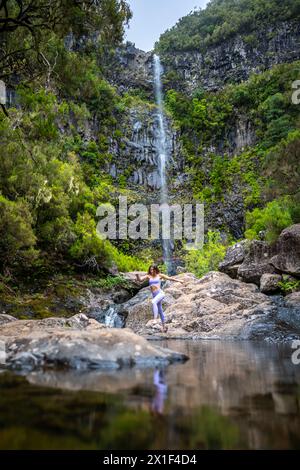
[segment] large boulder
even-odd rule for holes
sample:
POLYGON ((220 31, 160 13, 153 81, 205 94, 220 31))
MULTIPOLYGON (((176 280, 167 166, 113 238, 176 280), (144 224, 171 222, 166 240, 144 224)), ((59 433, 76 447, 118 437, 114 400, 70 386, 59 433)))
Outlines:
POLYGON ((282 276, 277 274, 271 274, 265 273, 267 274, 263 274, 260 280, 260 290, 262 293, 271 294, 279 290, 279 284, 282 280, 282 276))
POLYGON ((220 271, 227 274, 234 279, 239 279, 245 282, 254 283, 259 286, 260 284, 260 280, 263 274, 274 274, 276 271, 270 260, 274 253, 274 248, 269 245, 265 242, 256 240, 252 241, 244 240, 228 248, 224 260, 220 263, 219 268, 220 271))
POLYGON ((62 367, 76 369, 116 369, 126 366, 157 366, 166 365, 176 361, 182 361, 188 359, 185 355, 151 344, 144 338, 136 335, 131 329, 114 329, 106 328, 94 320, 89 319, 84 315, 79 315, 65 321, 58 318, 52 318, 40 321, 26 321, 20 320, 8 323, 0 327, 0 356, 2 363, 11 368, 31 370, 52 367, 62 367))
MULTIPOLYGON (((133 329, 134 331, 142 329, 145 324, 152 319, 153 315, 152 310, 152 304, 151 302, 152 296, 149 288, 143 288, 137 295, 127 302, 122 305, 119 314, 123 315, 124 318, 126 318, 126 326, 133 329)), ((164 301, 165 306, 170 305, 174 302, 174 298, 170 289, 166 294, 164 301)))
POLYGON ((237 278, 238 270, 239 266, 243 263, 246 255, 246 251, 248 243, 245 239, 241 242, 237 243, 233 246, 228 248, 226 255, 223 261, 219 266, 219 270, 227 274, 233 278, 237 278))
POLYGON ((300 224, 296 224, 284 230, 281 234, 277 242, 276 247, 276 254, 271 258, 270 262, 278 271, 296 276, 300 276, 300 224))
POLYGON ((272 277, 266 277, 266 275, 274 275, 289 274, 295 276, 300 276, 300 224, 296 224, 284 230, 275 244, 271 245, 265 242, 257 240, 249 241, 245 240, 236 244, 228 249, 224 260, 219 266, 220 271, 226 273, 235 279, 239 279, 245 282, 254 283, 259 286, 262 285, 262 292, 269 293, 274 293, 275 287, 270 285, 271 289, 269 289, 269 284, 276 281, 276 276, 272 277))
POLYGON ((239 279, 245 282, 254 283, 259 286, 262 275, 267 273, 275 275, 276 271, 270 260, 274 253, 274 247, 262 241, 254 240, 249 245, 243 263, 238 267, 237 274, 239 279))
POLYGON ((300 292, 297 292, 290 294, 285 297, 279 310, 278 319, 296 330, 300 330, 300 292))
POLYGON ((6 314, 0 314, 0 326, 17 320, 16 318, 10 315, 6 314))

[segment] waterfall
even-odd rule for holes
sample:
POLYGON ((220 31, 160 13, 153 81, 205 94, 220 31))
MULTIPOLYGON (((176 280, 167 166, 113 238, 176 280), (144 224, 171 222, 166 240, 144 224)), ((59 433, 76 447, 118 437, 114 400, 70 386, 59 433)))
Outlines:
MULTIPOLYGON (((157 143, 158 163, 158 167, 160 179, 160 204, 168 204, 168 189, 166 173, 169 160, 169 154, 167 144, 166 128, 163 107, 163 97, 161 76, 163 72, 159 56, 155 54, 154 57, 154 76, 155 94, 158 111, 158 136, 157 143)), ((163 258, 169 274, 173 274, 173 264, 172 260, 173 244, 171 239, 162 239, 163 258)))

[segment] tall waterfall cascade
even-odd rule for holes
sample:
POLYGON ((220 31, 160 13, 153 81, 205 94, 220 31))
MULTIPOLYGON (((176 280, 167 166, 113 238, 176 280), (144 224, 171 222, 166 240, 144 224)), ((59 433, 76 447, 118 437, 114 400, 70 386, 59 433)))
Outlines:
MULTIPOLYGON (((163 71, 159 56, 155 54, 153 59, 154 71, 154 81, 156 102, 158 111, 158 135, 157 142, 158 168, 160 179, 160 204, 163 205, 168 203, 168 194, 167 171, 170 158, 167 142, 166 125, 163 108, 163 99, 162 82, 161 78, 163 71)), ((167 268, 168 273, 172 275, 173 267, 172 257, 173 247, 173 243, 171 239, 165 239, 162 237, 163 258, 167 268)))

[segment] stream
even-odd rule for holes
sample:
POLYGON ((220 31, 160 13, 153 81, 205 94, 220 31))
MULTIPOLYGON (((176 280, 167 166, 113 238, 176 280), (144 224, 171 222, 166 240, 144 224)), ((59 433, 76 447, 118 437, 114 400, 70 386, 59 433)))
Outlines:
POLYGON ((288 346, 249 342, 194 341, 181 341, 169 340, 158 343, 162 346, 184 352, 191 358, 187 363, 173 365, 164 370, 125 369, 115 372, 92 371, 87 373, 70 371, 41 371, 22 376, 6 371, 0 372, 0 449, 127 449, 294 449, 300 449, 300 366, 292 365, 291 350, 288 346))

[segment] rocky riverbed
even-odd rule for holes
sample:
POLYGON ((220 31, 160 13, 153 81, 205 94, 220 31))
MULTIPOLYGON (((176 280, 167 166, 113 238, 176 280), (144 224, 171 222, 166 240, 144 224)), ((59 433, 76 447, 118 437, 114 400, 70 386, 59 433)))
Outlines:
POLYGON ((3 365, 16 369, 66 368, 77 369, 117 369, 130 366, 152 367, 188 359, 181 354, 161 348, 146 340, 169 339, 251 340, 278 343, 300 340, 300 299, 299 282, 300 256, 300 224, 284 229, 276 244, 270 245, 263 241, 241 242, 230 248, 218 271, 210 272, 200 279, 190 273, 179 274, 176 278, 184 281, 183 285, 168 280, 163 287, 166 294, 164 306, 168 331, 163 334, 160 320, 152 319, 151 293, 146 285, 138 285, 135 280, 135 273, 124 274, 122 284, 109 293, 98 289, 81 291, 79 305, 81 310, 69 318, 64 316, 39 319, 17 319, 4 310, 0 317, 0 358, 3 365), (284 295, 280 287, 286 277, 291 285, 296 286, 293 292, 284 295))
MULTIPOLYGON (((186 273, 178 276, 185 281, 184 286, 168 281, 164 287, 166 295, 165 302, 166 319, 168 327, 168 335, 162 335, 159 321, 152 320, 151 313, 150 292, 145 288, 119 308, 119 312, 126 320, 126 326, 141 335, 151 338, 166 336, 170 338, 191 339, 210 339, 265 340, 272 342, 287 342, 300 338, 300 300, 299 283, 300 261, 300 223, 284 229, 276 243, 271 245, 263 241, 243 241, 229 248, 226 256, 220 267, 221 272, 210 272, 199 280, 192 274, 186 273), (287 295, 283 295, 280 285, 286 282, 295 288, 287 295)), ((134 275, 126 275, 131 281, 134 275)))
POLYGON ((165 308, 168 333, 164 335, 161 331, 160 321, 151 319, 151 310, 150 295, 147 289, 142 289, 139 294, 121 307, 127 312, 126 326, 139 334, 153 339, 164 337, 184 339, 221 339, 282 341, 289 341, 300 338, 300 293, 298 292, 285 296, 268 296, 262 293, 256 285, 230 278, 227 274, 218 272, 211 272, 201 279, 197 279, 194 275, 186 273, 178 277, 186 282, 184 286, 179 285, 168 281, 164 288, 166 294, 165 303, 165 308))

